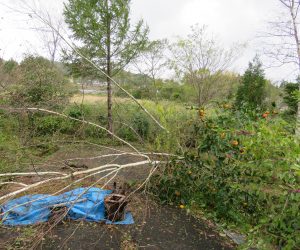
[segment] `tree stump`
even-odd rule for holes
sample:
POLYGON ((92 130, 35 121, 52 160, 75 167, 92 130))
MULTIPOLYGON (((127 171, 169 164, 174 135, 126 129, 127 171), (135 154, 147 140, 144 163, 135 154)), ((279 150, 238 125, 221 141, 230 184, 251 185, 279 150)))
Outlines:
POLYGON ((110 194, 112 195, 108 195, 104 200, 106 216, 106 220, 107 219, 113 222, 120 221, 125 219, 126 205, 127 207, 128 202, 125 195, 117 194, 110 194))

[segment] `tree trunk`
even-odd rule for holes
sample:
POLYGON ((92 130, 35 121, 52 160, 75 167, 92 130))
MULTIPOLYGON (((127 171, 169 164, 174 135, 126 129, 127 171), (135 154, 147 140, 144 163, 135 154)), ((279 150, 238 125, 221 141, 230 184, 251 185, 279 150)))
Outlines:
POLYGON ((107 100, 108 116, 108 127, 107 127, 109 131, 113 133, 113 125, 112 108, 112 91, 111 82, 110 78, 107 78, 107 100))
MULTIPOLYGON (((296 116, 296 127, 295 131, 296 137, 300 138, 300 102, 298 99, 298 108, 296 116)), ((299 93, 300 91, 300 85, 299 81, 300 79, 298 80, 299 88, 299 93)), ((300 76, 299 74, 298 79, 300 76)))
MULTIPOLYGON (((113 123, 112 104, 112 83, 111 78, 112 74, 111 63, 111 24, 110 13, 109 15, 108 13, 107 25, 107 99, 108 117, 108 121, 107 128, 112 134, 113 132, 113 123)), ((107 10, 107 12, 109 13, 108 1, 106 0, 107 10)))

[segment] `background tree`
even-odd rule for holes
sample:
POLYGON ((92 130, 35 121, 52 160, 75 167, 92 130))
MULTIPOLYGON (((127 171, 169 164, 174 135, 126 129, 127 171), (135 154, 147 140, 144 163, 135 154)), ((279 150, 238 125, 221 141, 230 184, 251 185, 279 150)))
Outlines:
POLYGON ((284 93, 283 99, 284 103, 288 106, 287 114, 289 115, 296 116, 296 115, 298 111, 298 97, 299 99, 298 93, 299 87, 299 83, 291 83, 285 82, 283 83, 284 93))
MULTIPOLYGON (((300 0, 277 0, 280 4, 282 12, 278 18, 270 23, 270 28, 271 32, 266 33, 267 37, 271 38, 271 39, 266 49, 265 53, 278 64, 274 65, 278 67, 285 65, 289 65, 295 68, 297 77, 297 80, 299 80, 300 72, 300 48, 299 25, 299 18, 300 0)), ((300 136, 300 103, 298 99, 298 101, 296 133, 297 136, 300 136)))
POLYGON ((264 102, 266 95, 266 80, 264 76, 264 72, 262 68, 262 64, 257 57, 253 60, 254 61, 249 63, 249 67, 244 74, 242 79, 242 83, 239 87, 237 92, 236 101, 236 107, 241 108, 246 107, 251 109, 262 108, 264 104, 264 102))
POLYGON ((18 63, 12 59, 5 61, 4 60, 0 58, 0 88, 2 88, 2 90, 6 90, 17 80, 18 76, 18 63))
POLYGON ((38 31, 40 37, 44 45, 44 47, 49 57, 51 62, 53 63, 56 61, 58 53, 60 50, 62 40, 60 34, 63 28, 64 23, 62 18, 58 18, 56 19, 51 16, 49 12, 46 12, 45 16, 47 17, 47 20, 51 26, 52 27, 54 27, 54 29, 50 28, 51 27, 44 25, 43 27, 39 27, 33 28, 38 31))
POLYGON ((240 47, 231 48, 227 50, 222 48, 220 44, 213 36, 208 33, 206 26, 199 27, 198 25, 192 27, 192 33, 188 35, 188 39, 181 39, 176 43, 171 46, 171 58, 170 62, 171 66, 182 79, 188 84, 192 85, 197 95, 197 102, 199 106, 206 104, 212 97, 217 92, 223 87, 219 85, 222 74, 233 63, 240 51, 240 47))
MULTIPOLYGON (((129 16, 130 12, 130 0, 96 0, 92 1, 78 0, 70 0, 65 6, 64 14, 66 22, 69 26, 73 33, 73 36, 81 45, 78 50, 96 64, 106 73, 107 89, 108 126, 109 131, 113 132, 112 99, 112 93, 111 78, 117 74, 121 70, 143 50, 147 40, 148 28, 144 26, 142 19, 131 29, 129 16)), ((73 72, 84 76, 88 74, 92 75, 97 79, 104 79, 92 66, 74 53, 67 56, 73 72)))
POLYGON ((162 40, 158 40, 152 41, 147 43, 145 50, 132 62, 134 67, 140 75, 145 75, 144 80, 146 81, 150 79, 152 84, 154 88, 156 100, 157 101, 158 88, 157 84, 158 78, 162 77, 162 73, 166 71, 167 62, 166 51, 168 43, 167 38, 162 40))
POLYGON ((42 57, 28 56, 19 64, 18 74, 19 75, 11 94, 12 98, 12 104, 22 107, 25 107, 33 105, 37 107, 56 108, 66 103, 68 100, 67 82, 62 72, 50 61, 42 57))

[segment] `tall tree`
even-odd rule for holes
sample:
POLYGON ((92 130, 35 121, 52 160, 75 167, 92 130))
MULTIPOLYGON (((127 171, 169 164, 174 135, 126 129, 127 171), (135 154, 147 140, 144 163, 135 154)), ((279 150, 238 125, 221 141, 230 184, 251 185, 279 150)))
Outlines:
POLYGON ((287 114, 294 116, 297 114, 298 110, 298 103, 299 83, 292 83, 284 82, 282 85, 284 89, 284 93, 283 100, 285 104, 287 104, 288 107, 287 114))
POLYGON ((183 78, 186 83, 192 85, 197 95, 197 102, 199 106, 205 105, 213 97, 215 93, 220 91, 221 86, 219 85, 222 74, 233 62, 239 54, 241 46, 223 49, 219 42, 210 34, 209 34, 206 26, 199 26, 197 25, 192 27, 192 31, 189 35, 187 39, 181 39, 171 47, 171 67, 175 69, 179 77, 183 78))
POLYGON ((162 76, 162 73, 166 71, 167 61, 166 51, 168 43, 167 38, 162 40, 158 40, 150 41, 147 45, 144 51, 139 55, 137 59, 133 61, 133 65, 139 74, 144 76, 144 80, 146 81, 150 78, 154 88, 156 100, 157 102, 157 97, 158 91, 157 82, 158 78, 162 76))
POLYGON ((245 106, 248 108, 254 109, 259 108, 263 106, 266 95, 266 80, 264 76, 264 72, 262 68, 262 64, 256 56, 253 62, 249 62, 249 66, 244 74, 242 79, 242 83, 239 87, 237 93, 236 102, 237 108, 241 108, 245 106))
MULTIPOLYGON (((111 78, 117 74, 121 70, 143 50, 147 41, 148 29, 141 19, 131 30, 131 25, 129 16, 130 12, 130 0, 70 0, 65 6, 64 14, 66 22, 69 26, 73 33, 73 36, 81 45, 78 50, 83 54, 87 56, 90 60, 103 69, 106 74, 107 88, 108 124, 109 131, 113 132, 112 97, 112 83, 111 78)), ((89 75, 102 80, 103 76, 99 75, 98 71, 75 53, 69 53, 67 57, 69 60, 73 72, 82 75, 89 75)))
POLYGON ((48 21, 50 26, 55 28, 53 29, 46 25, 43 25, 43 27, 36 27, 33 29, 37 30, 43 43, 44 43, 44 47, 49 57, 49 58, 53 65, 56 59, 57 59, 57 55, 60 50, 61 42, 61 38, 60 33, 63 28, 63 19, 56 19, 51 16, 49 12, 46 12, 47 21, 48 21))
MULTIPOLYGON (((280 63, 276 66, 288 65, 288 64, 295 67, 297 72, 297 81, 299 81, 300 71, 300 37, 299 22, 300 0, 277 0, 281 7, 282 12, 278 18, 270 23, 270 32, 267 32, 267 36, 271 38, 271 41, 266 51, 266 55, 280 63)), ((300 138, 300 103, 298 99, 297 119, 296 134, 300 138)))

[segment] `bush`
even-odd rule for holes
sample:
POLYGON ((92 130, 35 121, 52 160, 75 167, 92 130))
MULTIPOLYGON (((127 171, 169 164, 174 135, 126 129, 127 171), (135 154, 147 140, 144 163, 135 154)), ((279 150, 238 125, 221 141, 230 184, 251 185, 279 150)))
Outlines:
POLYGON ((54 65, 48 60, 42 57, 28 56, 20 63, 19 69, 19 73, 18 80, 12 93, 12 104, 14 105, 23 106, 30 105, 56 108, 63 104, 67 102, 68 93, 65 87, 67 83, 62 72, 54 65))
POLYGON ((92 115, 92 109, 95 108, 88 105, 71 105, 65 110, 65 114, 73 118, 79 119, 83 119, 84 117, 88 117, 92 115))
POLYGON ((298 164, 298 158, 300 151, 299 145, 285 128, 289 125, 275 114, 269 114, 267 118, 263 118, 260 113, 254 119, 246 114, 222 109, 217 116, 196 121, 193 125, 194 129, 193 136, 196 140, 195 149, 187 151, 183 161, 175 160, 161 171, 152 181, 152 190, 163 202, 187 205, 193 208, 203 208, 209 210, 216 220, 235 224, 247 230, 251 228, 255 232, 268 236, 271 242, 284 249, 292 249, 300 245, 300 196, 298 192, 300 168, 298 164))
POLYGON ((144 141, 149 139, 150 131, 151 130, 149 118, 143 111, 136 107, 131 105, 126 105, 126 107, 125 108, 124 104, 122 108, 126 109, 127 111, 123 113, 120 109, 117 111, 121 114, 127 113, 126 114, 126 116, 118 117, 122 121, 116 121, 115 124, 117 135, 126 140, 131 141, 138 141, 141 137, 144 141))
POLYGON ((132 141, 130 142, 138 141, 138 137, 136 133, 129 127, 124 125, 122 125, 118 127, 117 132, 116 134, 121 138, 127 141, 132 141))
POLYGON ((149 119, 144 112, 140 111, 141 112, 136 112, 133 117, 132 121, 132 125, 134 129, 143 139, 147 139, 149 135, 150 129, 150 124, 149 119))
MULTIPOLYGON (((52 116, 41 114, 35 114, 33 117, 32 126, 32 130, 36 130, 37 136, 48 135, 52 135, 55 133, 61 133, 67 135, 73 135, 75 134, 84 138, 87 137, 101 138, 106 134, 101 129, 91 125, 80 123, 82 122, 59 116, 52 116)), ((87 105, 77 106, 79 105, 71 105, 65 109, 64 114, 73 118, 80 120, 87 120, 93 122, 98 123, 97 118, 98 117, 97 113, 93 110, 95 107, 87 105)))
POLYGON ((36 126, 38 136, 49 135, 49 134, 51 135, 61 130, 62 128, 63 119, 59 117, 53 116, 43 116, 41 117, 37 117, 34 122, 36 126))

